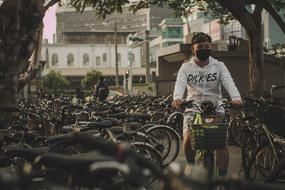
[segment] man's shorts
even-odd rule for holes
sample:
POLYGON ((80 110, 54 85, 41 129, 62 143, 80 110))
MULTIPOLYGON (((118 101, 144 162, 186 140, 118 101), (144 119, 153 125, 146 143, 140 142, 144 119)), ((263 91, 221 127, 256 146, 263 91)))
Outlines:
POLYGON ((185 113, 184 112, 183 127, 183 136, 187 131, 191 131, 191 127, 196 114, 197 114, 197 112, 189 111, 185 113))

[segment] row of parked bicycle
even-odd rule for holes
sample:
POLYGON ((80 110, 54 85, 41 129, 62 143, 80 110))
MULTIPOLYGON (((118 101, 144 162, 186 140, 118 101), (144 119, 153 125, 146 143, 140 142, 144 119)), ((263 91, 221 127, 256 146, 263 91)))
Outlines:
POLYGON ((263 98, 265 97, 255 98, 250 96, 244 97, 244 108, 239 110, 235 113, 232 114, 232 118, 229 130, 233 143, 241 148, 242 152, 242 171, 247 179, 254 179, 261 176, 267 181, 273 182, 274 181, 285 181, 285 170, 284 166, 285 152, 285 130, 284 126, 285 120, 285 97, 280 97, 278 98, 273 95, 274 90, 284 88, 284 86, 274 86, 271 88, 269 97, 263 98))
MULTIPOLYGON (((238 189, 243 186, 247 189, 257 188, 264 189, 284 189, 283 185, 261 184, 237 180, 199 180, 183 175, 182 169, 174 165, 169 165, 178 157, 182 135, 183 113, 171 108, 172 97, 150 97, 146 96, 130 97, 115 97, 112 101, 103 103, 94 101, 82 104, 72 104, 71 98, 62 96, 56 99, 49 100, 45 99, 38 99, 28 103, 20 101, 17 107, 1 106, 0 111, 9 112, 6 120, 1 122, 0 137, 0 185, 4 189, 185 189, 191 187, 191 189, 203 189, 222 185, 230 189, 238 189)), ((268 123, 263 117, 268 119, 267 115, 273 113, 271 109, 280 108, 273 99, 256 99, 246 96, 244 108, 230 114, 229 137, 234 143, 242 148, 242 168, 246 178, 253 179, 257 171, 263 173, 268 182, 280 182, 285 179, 284 170, 284 139, 273 134, 275 129, 279 129, 279 122, 275 126, 276 116, 268 123), (270 109, 265 109, 266 105, 270 109)), ((285 118, 281 113, 281 118, 285 118)))

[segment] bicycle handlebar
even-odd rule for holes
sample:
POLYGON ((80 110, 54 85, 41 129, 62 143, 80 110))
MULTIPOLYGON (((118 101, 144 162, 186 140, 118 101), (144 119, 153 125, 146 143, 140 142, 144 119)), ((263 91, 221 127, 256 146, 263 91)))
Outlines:
MULTIPOLYGON (((192 100, 188 101, 183 101, 181 104, 181 108, 185 109, 187 108, 191 108, 195 107, 196 108, 201 112, 203 112, 203 111, 200 105, 199 105, 195 102, 192 100)), ((230 102, 226 101, 228 102, 223 102, 217 106, 215 107, 215 111, 219 110, 222 107, 226 108, 233 107, 233 106, 230 102)))
POLYGON ((181 103, 181 108, 183 109, 196 107, 199 111, 203 112, 203 111, 199 105, 195 102, 193 100, 187 101, 186 100, 181 103))
POLYGON ((130 173, 130 169, 128 165, 123 163, 121 163, 114 161, 109 161, 103 162, 104 161, 100 162, 96 162, 92 164, 89 166, 89 170, 92 172, 96 172, 97 170, 104 169, 114 169, 119 171, 127 175, 130 173))

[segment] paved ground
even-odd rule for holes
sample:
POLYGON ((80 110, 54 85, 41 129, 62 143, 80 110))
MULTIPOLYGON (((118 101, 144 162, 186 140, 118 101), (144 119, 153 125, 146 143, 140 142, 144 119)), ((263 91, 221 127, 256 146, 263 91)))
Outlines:
MULTIPOLYGON (((230 146, 230 160, 229 169, 228 173, 229 177, 235 177, 235 178, 239 176, 240 172, 241 164, 241 149, 235 146, 230 146)), ((186 165, 186 161, 182 147, 183 146, 181 146, 178 158, 175 161, 181 164, 183 169, 186 165)))
MULTIPOLYGON (((241 149, 235 146, 230 146, 230 162, 229 166, 228 177, 233 178, 242 178, 242 176, 240 176, 241 160, 241 149)), ((182 145, 181 143, 179 155, 175 161, 176 162, 178 162, 181 166, 181 168, 185 168, 186 164, 186 161, 182 147, 182 145)), ((152 187, 148 190, 157 190, 159 185, 156 183, 154 183, 152 187)))

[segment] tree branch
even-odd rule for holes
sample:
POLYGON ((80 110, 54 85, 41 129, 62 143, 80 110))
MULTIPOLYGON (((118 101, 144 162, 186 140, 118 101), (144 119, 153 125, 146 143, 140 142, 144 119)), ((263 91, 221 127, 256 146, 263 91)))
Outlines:
POLYGON ((270 13, 270 14, 279 26, 285 35, 285 23, 281 16, 280 16, 270 3, 270 2, 267 1, 269 0, 263 0, 262 3, 264 9, 270 13))
POLYGON ((45 6, 44 7, 44 12, 50 7, 59 2, 61 1, 59 0, 52 0, 45 6))
POLYGON ((261 24, 262 14, 261 16, 263 8, 263 7, 259 5, 256 5, 253 13, 253 17, 257 25, 261 25, 261 24))
POLYGON ((256 24, 252 16, 253 16, 252 14, 247 11, 244 4, 242 4, 243 2, 242 0, 236 1, 238 0, 216 0, 222 7, 228 9, 231 13, 240 23, 246 30, 248 32, 254 33, 259 32, 259 29, 256 28, 256 24))

